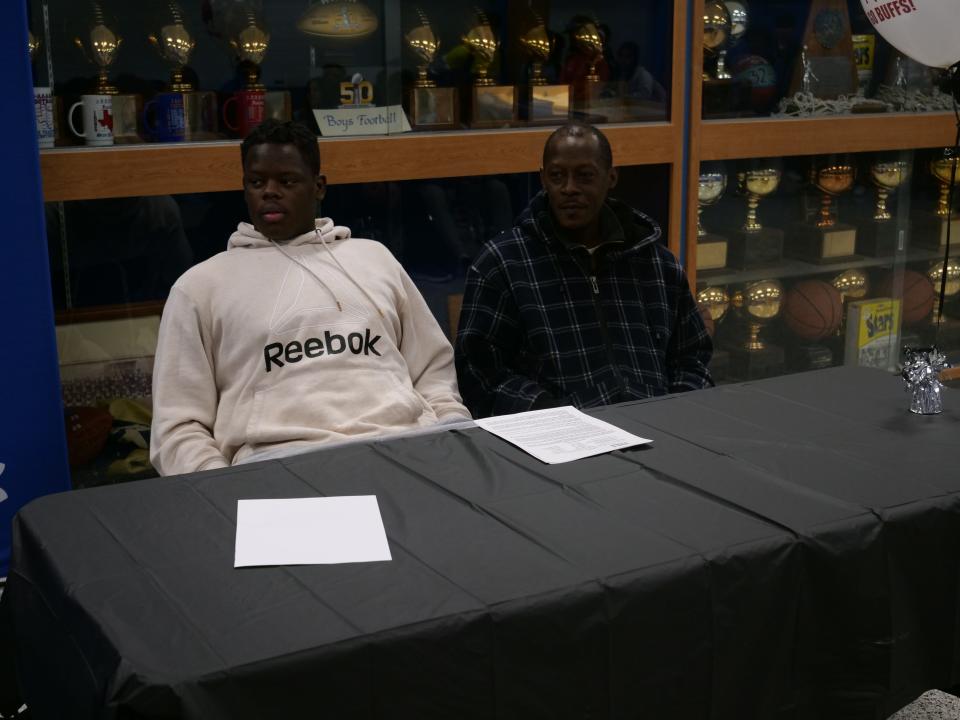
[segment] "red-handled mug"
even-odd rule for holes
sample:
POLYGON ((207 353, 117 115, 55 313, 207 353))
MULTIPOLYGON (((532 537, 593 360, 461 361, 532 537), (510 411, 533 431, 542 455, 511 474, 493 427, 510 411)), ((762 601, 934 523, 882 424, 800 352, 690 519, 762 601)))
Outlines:
POLYGON ((223 117, 225 125, 240 137, 245 137, 256 127, 263 122, 265 115, 265 90, 242 90, 234 93, 223 105, 223 117), (236 107, 232 114, 236 117, 232 121, 230 107, 236 107))

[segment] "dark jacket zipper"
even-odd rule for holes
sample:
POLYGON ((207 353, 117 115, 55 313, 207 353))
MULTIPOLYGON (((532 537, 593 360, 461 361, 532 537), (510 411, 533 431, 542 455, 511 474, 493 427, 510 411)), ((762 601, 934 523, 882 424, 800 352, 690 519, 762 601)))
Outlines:
POLYGON ((574 256, 575 261, 581 271, 591 284, 593 305, 600 325, 601 334, 610 364, 616 378, 620 396, 619 400, 623 400, 626 388, 625 382, 615 357, 614 349, 610 340, 607 322, 601 306, 599 287, 596 274, 597 270, 595 256, 591 254, 590 258, 592 274, 585 271, 579 260, 574 256))

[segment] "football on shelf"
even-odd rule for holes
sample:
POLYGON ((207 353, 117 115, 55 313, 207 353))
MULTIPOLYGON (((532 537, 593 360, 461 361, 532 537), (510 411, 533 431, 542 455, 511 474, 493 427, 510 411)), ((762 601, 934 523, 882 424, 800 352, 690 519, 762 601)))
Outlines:
POLYGON ((327 38, 352 39, 365 37, 378 29, 378 16, 363 3, 356 0, 325 0, 310 6, 297 23, 297 27, 302 33, 327 38))
POLYGON ((101 452, 109 436, 113 423, 113 418, 108 411, 100 408, 84 406, 65 407, 65 425, 69 464, 74 467, 89 463, 101 452))

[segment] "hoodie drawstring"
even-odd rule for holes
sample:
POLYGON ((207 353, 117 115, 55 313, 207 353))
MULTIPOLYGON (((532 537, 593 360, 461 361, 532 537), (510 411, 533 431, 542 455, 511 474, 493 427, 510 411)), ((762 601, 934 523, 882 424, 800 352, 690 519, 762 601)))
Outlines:
POLYGON ((358 283, 340 262, 319 230, 315 228, 315 231, 322 244, 338 267, 346 276, 360 291, 377 311, 382 318, 386 317, 382 311, 360 283, 358 283))

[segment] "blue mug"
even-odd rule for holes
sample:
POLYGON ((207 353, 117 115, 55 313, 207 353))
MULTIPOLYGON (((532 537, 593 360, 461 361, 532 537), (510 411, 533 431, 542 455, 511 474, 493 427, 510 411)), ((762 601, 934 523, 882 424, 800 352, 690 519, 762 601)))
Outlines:
POLYGON ((158 94, 144 106, 144 127, 150 139, 160 142, 173 142, 185 140, 186 124, 183 93, 171 92, 158 94))

